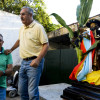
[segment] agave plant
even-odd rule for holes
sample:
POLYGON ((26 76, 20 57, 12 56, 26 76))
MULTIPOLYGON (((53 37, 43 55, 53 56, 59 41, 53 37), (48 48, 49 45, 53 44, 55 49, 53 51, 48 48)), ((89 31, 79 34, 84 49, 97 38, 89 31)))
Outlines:
MULTIPOLYGON (((93 0, 80 0, 80 5, 77 6, 76 17, 77 15, 77 20, 79 24, 78 33, 79 36, 80 34, 80 28, 84 27, 84 26, 86 23, 89 17, 92 6, 93 0)), ((54 13, 50 14, 53 15, 56 19, 63 27, 67 28, 69 32, 69 36, 70 40, 74 38, 74 34, 72 30, 66 23, 58 14, 54 13)), ((80 56, 82 56, 81 51, 79 48, 80 47, 77 47, 74 43, 75 48, 77 53, 78 63, 80 62, 82 57, 80 56)), ((90 47, 88 51, 87 49, 87 52, 85 54, 89 53, 89 52, 95 48, 96 48, 96 47, 99 42, 100 41, 97 42, 90 47)))

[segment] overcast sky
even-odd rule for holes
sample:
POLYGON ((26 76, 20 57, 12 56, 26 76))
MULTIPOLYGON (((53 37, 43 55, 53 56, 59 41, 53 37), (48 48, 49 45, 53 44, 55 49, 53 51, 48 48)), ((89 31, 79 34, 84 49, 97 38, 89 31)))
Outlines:
MULTIPOLYGON (((49 14, 53 13, 57 13, 59 15, 65 20, 67 24, 71 24, 75 22, 77 22, 76 17, 76 11, 77 5, 81 4, 80 3, 80 0, 44 0, 45 3, 47 8, 47 13, 49 14)), ((93 3, 90 15, 90 17, 94 16, 98 14, 100 14, 100 0, 93 0, 93 3)), ((55 23, 57 23, 57 22, 54 17, 52 17, 52 21, 55 23)))

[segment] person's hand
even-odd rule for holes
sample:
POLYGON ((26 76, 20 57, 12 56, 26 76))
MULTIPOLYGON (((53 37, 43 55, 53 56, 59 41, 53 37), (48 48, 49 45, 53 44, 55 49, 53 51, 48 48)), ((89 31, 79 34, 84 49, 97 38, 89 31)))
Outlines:
POLYGON ((0 70, 0 78, 3 74, 3 71, 0 70))
POLYGON ((7 49, 3 52, 7 55, 13 51, 11 49, 7 49))
POLYGON ((37 58, 33 60, 32 61, 30 64, 31 67, 36 67, 34 68, 38 67, 38 66, 40 62, 37 58))

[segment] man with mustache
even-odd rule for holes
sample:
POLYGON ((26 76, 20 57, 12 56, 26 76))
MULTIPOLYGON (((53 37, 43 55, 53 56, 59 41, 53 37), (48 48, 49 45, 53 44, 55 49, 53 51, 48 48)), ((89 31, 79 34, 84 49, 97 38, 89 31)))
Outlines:
POLYGON ((13 61, 12 63, 12 58, 11 54, 7 55, 4 54, 4 48, 2 47, 3 43, 4 43, 2 34, 0 34, 0 100, 6 100, 6 86, 7 88, 6 80, 7 76, 11 75, 12 71, 12 65, 13 61))
POLYGON ((19 38, 14 45, 10 50, 6 50, 6 53, 9 53, 16 49, 18 47, 20 47, 20 57, 23 59, 21 65, 19 72, 19 76, 18 91, 21 97, 21 100, 39 100, 39 92, 38 87, 40 79, 41 74, 42 74, 44 63, 44 57, 47 52, 49 45, 47 36, 45 31, 42 25, 33 19, 33 9, 32 9, 29 7, 24 6, 21 10, 20 12, 20 16, 21 20, 24 25, 21 28, 19 34, 19 38))

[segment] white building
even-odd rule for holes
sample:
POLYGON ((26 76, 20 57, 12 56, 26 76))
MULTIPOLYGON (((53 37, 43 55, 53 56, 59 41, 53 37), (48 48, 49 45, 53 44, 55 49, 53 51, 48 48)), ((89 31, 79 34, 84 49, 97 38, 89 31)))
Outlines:
MULTIPOLYGON (((4 43, 3 47, 6 49, 10 49, 14 44, 18 38, 19 34, 19 30, 22 24, 19 16, 17 15, 2 11, 0 11, 0 34, 2 34, 4 38, 4 43)), ((16 50, 12 52, 13 62, 13 66, 18 65, 20 65, 21 59, 19 56, 19 48, 17 49, 16 50)))

